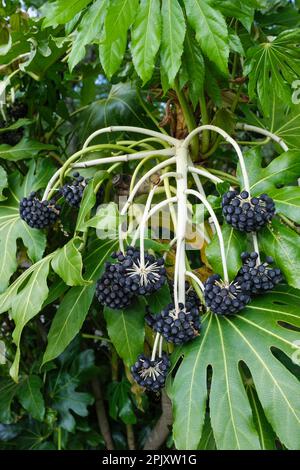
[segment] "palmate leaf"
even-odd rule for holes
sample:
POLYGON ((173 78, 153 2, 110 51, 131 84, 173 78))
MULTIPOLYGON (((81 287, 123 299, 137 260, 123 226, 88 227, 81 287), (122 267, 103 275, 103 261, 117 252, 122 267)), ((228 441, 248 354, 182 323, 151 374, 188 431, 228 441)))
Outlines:
POLYGON ((284 103, 290 105, 292 104, 292 95, 290 85, 299 77, 300 69, 300 54, 298 46, 299 40, 299 29, 287 31, 279 34, 277 38, 269 42, 262 43, 249 49, 247 53, 248 62, 244 73, 249 74, 249 94, 252 99, 257 93, 263 112, 267 116, 271 115, 272 105, 272 94, 284 103))
POLYGON ((203 320, 203 329, 200 337, 182 350, 184 356, 169 390, 173 402, 174 420, 173 430, 176 447, 180 449, 196 449, 201 439, 208 395, 211 423, 214 437, 218 449, 259 449, 263 447, 260 442, 259 432, 256 428, 257 421, 251 407, 252 403, 246 392, 239 367, 240 363, 245 363, 250 372, 256 392, 268 422, 282 443, 289 449, 299 449, 300 435, 300 388, 298 379, 272 354, 272 348, 276 348, 290 357, 294 350, 294 341, 299 339, 299 331, 290 329, 289 325, 300 328, 300 291, 281 285, 272 292, 257 298, 238 315, 231 317, 221 317, 208 313, 203 320), (209 393, 207 387, 207 373, 210 365, 212 377, 209 393))
POLYGON ((8 182, 7 181, 7 175, 5 170, 0 165, 0 202, 4 201, 6 198, 4 194, 3 196, 3 191, 7 186, 8 182))

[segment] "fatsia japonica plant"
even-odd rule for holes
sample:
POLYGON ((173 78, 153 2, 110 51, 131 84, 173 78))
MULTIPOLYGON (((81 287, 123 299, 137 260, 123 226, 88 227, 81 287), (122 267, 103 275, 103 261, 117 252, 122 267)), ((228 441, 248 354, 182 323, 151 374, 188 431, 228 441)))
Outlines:
POLYGON ((8 0, 0 4, 0 314, 0 449, 159 449, 298 449, 300 445, 299 358, 300 298, 300 142, 299 138, 300 120, 300 18, 298 1, 174 0, 58 0, 50 2, 8 0))

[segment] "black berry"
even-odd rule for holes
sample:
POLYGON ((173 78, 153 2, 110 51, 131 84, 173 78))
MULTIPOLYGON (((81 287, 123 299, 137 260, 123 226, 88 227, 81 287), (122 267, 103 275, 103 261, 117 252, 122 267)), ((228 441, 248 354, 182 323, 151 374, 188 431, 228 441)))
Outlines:
POLYGON ((218 274, 214 274, 207 279, 205 283, 205 289, 204 293, 206 305, 216 314, 223 315, 228 315, 236 313, 243 309, 250 301, 250 296, 248 292, 242 288, 242 286, 237 280, 228 285, 223 282, 218 274))
POLYGON ((255 252, 250 253, 244 252, 241 256, 243 264, 238 273, 236 280, 241 286, 243 290, 247 290, 251 294, 259 294, 271 290, 284 279, 279 268, 271 266, 274 262, 272 258, 268 256, 263 263, 258 263, 258 254, 255 252))
POLYGON ((82 199, 84 190, 87 184, 87 180, 83 178, 85 177, 80 176, 78 172, 73 173, 74 178, 70 181, 70 183, 65 184, 61 189, 61 193, 69 205, 75 207, 79 207, 82 199))
POLYGON ((261 196, 250 198, 247 191, 242 191, 240 194, 236 191, 229 191, 223 195, 222 202, 222 209, 226 222, 228 223, 238 230, 248 232, 253 232, 257 231, 267 224, 271 220, 275 213, 275 205, 273 199, 266 194, 262 194, 261 196))
POLYGON ((46 201, 40 201, 37 197, 35 192, 32 192, 28 197, 24 197, 20 202, 19 210, 21 218, 32 228, 37 228, 42 229, 48 227, 52 225, 56 222, 59 217, 60 213, 60 206, 56 204, 54 200, 46 201))
POLYGON ((152 360, 143 355, 139 355, 135 364, 131 368, 131 372, 134 379, 139 385, 147 389, 147 390, 156 392, 157 391, 164 387, 170 364, 168 356, 164 352, 161 357, 154 360, 152 360))
POLYGON ((123 266, 118 262, 114 264, 107 262, 105 265, 105 271, 101 278, 98 281, 96 287, 96 296, 99 302, 113 309, 122 309, 130 304, 134 296, 133 292, 131 290, 127 284, 124 274, 123 266))

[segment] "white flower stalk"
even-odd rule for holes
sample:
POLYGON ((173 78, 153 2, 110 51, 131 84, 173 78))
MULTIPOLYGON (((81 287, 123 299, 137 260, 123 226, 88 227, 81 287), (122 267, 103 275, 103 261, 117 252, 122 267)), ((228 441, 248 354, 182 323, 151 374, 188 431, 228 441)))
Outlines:
MULTIPOLYGON (((222 179, 218 177, 203 169, 196 168, 193 166, 189 166, 188 169, 189 172, 202 176, 214 182, 215 183, 222 183, 223 181, 222 179)), ((199 190, 200 194, 203 194, 200 192, 199 190)))
POLYGON ((158 333, 156 333, 155 339, 154 343, 151 357, 151 361, 154 361, 156 356, 157 349, 159 344, 160 336, 162 336, 158 333))
POLYGON ((282 138, 281 138, 275 134, 265 129, 255 126, 247 124, 241 123, 237 123, 236 128, 237 129, 241 130, 250 131, 263 135, 270 138, 272 140, 279 144, 281 148, 285 151, 289 151, 289 148, 285 143, 282 138))
POLYGON ((176 232, 177 242, 176 258, 175 263, 174 288, 174 301, 176 310, 179 310, 179 303, 185 304, 185 243, 187 222, 188 218, 187 205, 187 197, 186 193, 187 189, 187 179, 188 157, 188 147, 181 143, 176 150, 176 172, 182 176, 177 181, 177 196, 178 200, 177 205, 177 228, 176 232))
POLYGON ((186 276, 191 278, 192 279, 197 283, 203 293, 204 291, 204 284, 202 282, 193 272, 189 271, 186 270, 185 273, 186 276))
POLYGON ((102 134, 122 131, 129 132, 138 133, 158 138, 168 143, 172 146, 177 145, 178 139, 172 137, 153 130, 138 127, 128 126, 112 126, 100 129, 91 134, 86 140, 82 148, 86 148, 93 139, 98 136, 102 134))
POLYGON ((210 130, 215 132, 219 134, 223 137, 225 141, 231 144, 235 150, 238 156, 242 173, 244 183, 244 187, 246 191, 250 194, 250 185, 248 176, 243 155, 241 149, 235 140, 226 132, 222 129, 216 126, 212 125, 204 125, 197 128, 190 133, 183 142, 183 146, 188 147, 193 137, 204 130, 210 130))
POLYGON ((169 156, 174 155, 174 151, 171 147, 167 149, 156 150, 148 151, 144 151, 131 154, 117 155, 114 156, 91 160, 84 162, 80 162, 72 164, 71 167, 76 169, 83 168, 87 168, 101 165, 110 163, 121 162, 127 162, 137 160, 141 160, 149 156, 154 158, 156 157, 169 156))
POLYGON ((226 258, 225 245, 220 225, 214 211, 208 201, 198 192, 194 190, 189 189, 185 191, 187 195, 192 195, 199 199, 204 205, 207 209, 211 216, 215 225, 216 230, 219 241, 223 271, 224 280, 226 284, 229 284, 229 279, 226 258))
MULTIPOLYGON (((159 171, 164 168, 175 163, 176 163, 176 158, 175 156, 165 161, 160 163, 147 172, 136 184, 133 189, 127 201, 122 209, 120 214, 122 219, 122 217, 127 213, 129 207, 132 203, 135 196, 139 189, 151 176, 159 171)), ((121 221, 119 225, 119 235, 120 249, 124 252, 123 240, 122 221, 121 221)))

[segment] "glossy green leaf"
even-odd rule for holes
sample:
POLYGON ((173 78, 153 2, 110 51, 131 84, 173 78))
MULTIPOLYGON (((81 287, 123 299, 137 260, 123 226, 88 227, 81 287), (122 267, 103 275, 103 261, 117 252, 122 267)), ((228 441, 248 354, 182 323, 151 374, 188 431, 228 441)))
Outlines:
POLYGON ((130 397, 130 391, 131 387, 130 383, 126 380, 122 380, 121 382, 111 382, 108 387, 109 405, 109 412, 111 417, 115 420, 119 418, 126 424, 135 424, 137 420, 134 413, 133 404, 130 397))
POLYGON ((14 146, 11 146, 7 144, 0 144, 0 159, 8 160, 13 161, 17 161, 25 159, 29 159, 37 156, 39 152, 44 151, 56 149, 54 145, 46 144, 31 140, 26 137, 24 137, 19 143, 14 146))
POLYGON ((239 20, 250 33, 251 26, 253 22, 254 16, 254 6, 249 3, 251 2, 244 2, 241 0, 213 0, 213 4, 227 17, 233 17, 239 20))
POLYGON ((152 313, 157 314, 161 312, 168 304, 172 302, 169 285, 165 284, 162 288, 147 297, 147 303, 151 312, 152 313))
POLYGON ((186 33, 184 44, 183 65, 187 72, 189 84, 189 93, 192 103, 195 108, 199 100, 200 95, 203 91, 204 82, 205 74, 205 69, 204 60, 199 46, 195 39, 194 34, 188 26, 186 33))
POLYGON ((7 424, 12 422, 11 409, 11 405, 17 391, 18 385, 9 378, 4 377, 0 377, 0 394, 1 398, 0 403, 0 423, 7 424))
POLYGON ((17 267, 16 257, 17 239, 21 238, 28 250, 28 255, 33 262, 41 259, 46 245, 46 238, 44 232, 39 230, 30 228, 19 216, 19 204, 21 197, 27 195, 33 190, 38 189, 43 182, 43 178, 49 174, 45 170, 43 176, 37 171, 35 165, 31 165, 30 169, 23 181, 19 175, 11 175, 9 179, 9 189, 6 200, 0 203, 0 293, 5 290, 9 282, 11 276, 15 271, 17 267))
POLYGON ((78 28, 78 31, 72 46, 72 49, 68 59, 68 63, 71 71, 85 56, 85 46, 91 43, 100 39, 100 34, 102 29, 105 16, 109 4, 108 0, 97 0, 87 11, 83 17, 78 28))
POLYGON ((177 0, 165 0, 162 4, 161 14, 162 16, 162 33, 161 56, 161 66, 166 72, 170 84, 173 84, 181 63, 181 58, 183 51, 183 45, 186 27, 183 12, 181 7, 177 0))
POLYGON ((224 17, 219 11, 215 9, 211 0, 184 0, 188 21, 196 33, 196 38, 200 45, 203 52, 216 65, 223 74, 228 74, 227 63, 229 54, 228 35, 227 27, 224 17))
POLYGON ((57 0, 53 3, 47 2, 41 9, 42 13, 44 14, 45 18, 43 22, 43 27, 56 26, 59 24, 64 24, 71 20, 75 15, 86 7, 92 0, 74 0, 71 2, 68 0, 57 0))
POLYGON ((269 225, 260 232, 259 233, 259 246, 266 254, 273 257, 277 266, 280 268, 283 273, 288 284, 299 289, 300 287, 300 254, 299 235, 294 231, 278 221, 279 220, 273 220, 271 225, 269 225))
POLYGON ((134 21, 138 6, 138 0, 113 0, 110 4, 104 23, 104 29, 99 48, 100 60, 104 70, 109 79, 118 69, 122 61, 125 52, 127 41, 127 36, 128 30, 134 21))
POLYGON ((198 446, 198 450, 217 450, 216 448, 216 444, 214 438, 213 431, 211 426, 209 414, 207 413, 205 417, 204 426, 203 424, 203 429, 200 442, 198 446))
POLYGON ((21 382, 18 388, 17 393, 19 400, 25 410, 35 419, 42 421, 45 413, 45 408, 44 399, 40 389, 41 389, 42 385, 42 381, 39 376, 33 375, 29 375, 25 380, 21 382))
MULTIPOLYGON (((232 279, 236 276, 237 272, 242 264, 240 256, 243 251, 246 251, 247 245, 247 237, 240 232, 234 229, 229 224, 224 224, 222 227, 222 234, 224 239, 226 259, 229 277, 232 279)), ((223 277, 223 271, 220 250, 219 240, 216 233, 210 244, 207 245, 206 249, 206 253, 208 260, 214 271, 223 277)))
MULTIPOLYGON (((256 195, 275 190, 277 184, 284 185, 291 183, 296 183, 300 173, 300 151, 294 150, 284 152, 279 156, 273 159, 267 167, 262 168, 262 155, 260 149, 252 149, 244 154, 250 185, 251 194, 256 195)), ((243 188, 243 180, 239 166, 237 175, 241 185, 243 188)))
POLYGON ((104 308, 104 314, 107 325, 108 334, 114 345, 119 355, 123 360, 127 366, 133 365, 136 360, 137 356, 143 352, 144 333, 145 321, 144 323, 145 305, 143 299, 137 299, 132 305, 122 310, 113 310, 107 307, 104 308))
POLYGON ((265 411, 266 418, 282 443, 289 449, 298 449, 299 445, 300 402, 299 381, 272 353, 271 348, 275 347, 290 357, 294 350, 294 342, 299 336, 299 331, 288 328, 288 324, 300 327, 300 296, 299 291, 280 285, 269 294, 258 297, 249 304, 239 315, 228 317, 207 314, 203 322, 202 335, 183 349, 184 358, 177 371, 171 390, 171 396, 173 403, 174 421, 173 434, 177 449, 196 449, 201 439, 208 395, 207 382, 207 368, 211 365, 212 375, 209 397, 209 405, 212 429, 218 449, 243 449, 252 450, 261 448, 259 436, 254 423, 254 418, 251 406, 239 369, 239 364, 242 360, 249 369, 259 400, 265 411))
POLYGON ((272 197, 276 205, 276 211, 277 213, 285 215, 299 224, 300 224, 300 187, 287 187, 270 191, 268 193, 269 196, 272 197))
POLYGON ((83 285, 90 283, 84 280, 82 276, 83 265, 81 253, 78 249, 82 241, 78 236, 68 242, 64 247, 58 250, 54 256, 52 260, 52 267, 55 272, 63 279, 66 284, 70 286, 83 285))
MULTIPOLYGON (((95 291, 95 284, 92 285, 72 287, 64 297, 52 322, 48 337, 48 344, 43 357, 43 364, 55 358, 62 353, 79 331, 88 313, 95 291)), ((84 261, 87 267, 86 279, 90 281, 97 279, 100 274, 104 263, 109 257, 110 253, 116 249, 118 242, 111 240, 103 242, 98 240, 84 261)))
POLYGON ((155 62, 155 58, 160 46, 161 36, 161 25, 160 4, 160 0, 141 0, 135 21, 132 28, 131 38, 132 40, 131 44, 132 58, 136 71, 145 84, 151 77, 153 72, 155 62))
POLYGON ((10 374, 14 381, 18 382, 20 356, 21 352, 20 347, 20 342, 23 329, 28 322, 36 315, 40 312, 42 306, 48 294, 47 277, 48 277, 50 260, 47 256, 39 263, 37 265, 26 285, 22 290, 20 290, 14 298, 11 307, 11 316, 15 324, 15 328, 12 336, 17 348, 13 364, 10 369, 10 374))
POLYGON ((3 189, 4 191, 5 187, 6 189, 8 184, 6 171, 0 165, 0 202, 4 201, 6 198, 3 194, 3 189))

